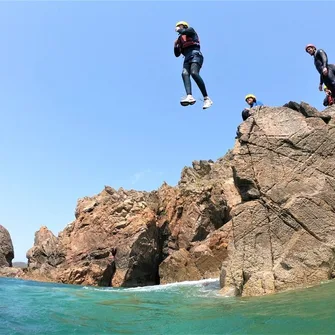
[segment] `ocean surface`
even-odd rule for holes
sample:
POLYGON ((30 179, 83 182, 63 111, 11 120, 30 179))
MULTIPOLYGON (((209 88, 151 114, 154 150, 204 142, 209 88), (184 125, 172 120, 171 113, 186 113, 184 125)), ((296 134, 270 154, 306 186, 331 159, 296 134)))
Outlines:
POLYGON ((292 291, 263 297, 243 298, 230 298, 219 296, 219 280, 208 280, 139 288, 97 288, 26 281, 15 279, 0 278, 0 335, 26 334, 135 334, 299 334, 335 334, 335 282, 328 282, 316 287, 292 291))

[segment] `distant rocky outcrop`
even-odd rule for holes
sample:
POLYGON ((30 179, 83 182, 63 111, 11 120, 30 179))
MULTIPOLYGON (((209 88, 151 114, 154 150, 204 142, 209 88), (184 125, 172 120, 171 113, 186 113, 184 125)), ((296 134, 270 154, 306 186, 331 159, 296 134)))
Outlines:
POLYGON ((108 186, 96 196, 79 199, 75 213, 75 220, 56 237, 44 226, 36 233, 34 247, 27 252, 28 264, 27 278, 85 285, 116 286, 128 287, 169 283, 179 281, 220 277, 223 295, 261 295, 301 286, 311 285, 333 278, 335 258, 335 160, 334 156, 335 144, 335 107, 329 107, 322 113, 305 103, 290 102, 282 107, 255 107, 254 114, 238 127, 234 148, 216 162, 203 160, 193 162, 192 167, 183 168, 180 181, 175 188, 164 183, 157 191, 147 192, 120 189, 116 190, 108 186))
POLYGON ((7 229, 0 225, 0 277, 22 277, 24 274, 22 270, 21 269, 13 268, 12 265, 12 261, 14 258, 14 250, 11 238, 9 233, 7 229))
POLYGON ((12 261, 14 257, 14 250, 11 238, 9 233, 7 229, 1 225, 0 226, 0 267, 11 267, 12 265, 12 261))

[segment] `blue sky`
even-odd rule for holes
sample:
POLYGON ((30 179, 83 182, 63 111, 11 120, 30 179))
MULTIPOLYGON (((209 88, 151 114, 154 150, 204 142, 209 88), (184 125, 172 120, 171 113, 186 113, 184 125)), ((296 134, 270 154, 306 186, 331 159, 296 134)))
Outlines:
POLYGON ((218 159, 234 146, 236 127, 240 124, 245 94, 253 93, 266 105, 279 106, 290 100, 306 101, 322 110, 323 93, 318 91, 318 76, 311 57, 303 51, 306 43, 313 43, 327 51, 330 63, 335 63, 335 45, 320 18, 320 7, 334 13, 335 2, 254 2, 250 1, 214 2, 139 2, 26 2, 0 3, 1 50, 0 55, 0 152, 1 156, 0 173, 0 223, 9 230, 14 244, 16 261, 25 261, 26 251, 33 245, 34 233, 44 224, 56 234, 74 219, 74 211, 78 198, 99 193, 105 185, 143 190, 157 189, 164 181, 171 185, 177 185, 183 166, 190 166, 193 160, 218 159), (181 76, 183 58, 174 58, 173 43, 176 37, 174 26, 178 20, 186 20, 199 34, 205 59, 201 73, 214 104, 206 111, 202 110, 201 94, 193 81, 193 94, 198 101, 194 106, 183 107, 178 103, 184 92, 181 76))

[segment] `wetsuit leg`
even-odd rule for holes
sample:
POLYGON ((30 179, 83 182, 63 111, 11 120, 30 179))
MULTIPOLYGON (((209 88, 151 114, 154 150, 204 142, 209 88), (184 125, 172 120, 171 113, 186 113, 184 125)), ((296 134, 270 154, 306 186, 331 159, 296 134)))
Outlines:
POLYGON ((191 64, 188 62, 184 62, 183 67, 182 76, 185 89, 187 95, 191 95, 192 93, 191 87, 190 72, 191 64))
POLYGON ((190 70, 192 77, 197 84, 203 96, 206 97, 207 95, 205 84, 199 73, 201 66, 200 64, 196 62, 192 62, 191 65, 190 70))
POLYGON ((332 92, 332 95, 335 96, 335 65, 331 64, 329 64, 328 67, 328 71, 327 80, 328 84, 326 84, 332 92))

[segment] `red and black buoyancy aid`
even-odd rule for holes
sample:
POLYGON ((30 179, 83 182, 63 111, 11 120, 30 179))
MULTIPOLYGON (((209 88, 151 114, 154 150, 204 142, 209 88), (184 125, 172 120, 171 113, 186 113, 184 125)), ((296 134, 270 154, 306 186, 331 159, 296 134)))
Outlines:
POLYGON ((179 45, 182 51, 183 50, 191 46, 199 46, 200 48, 200 40, 197 34, 196 33, 192 36, 180 35, 178 39, 179 45))

